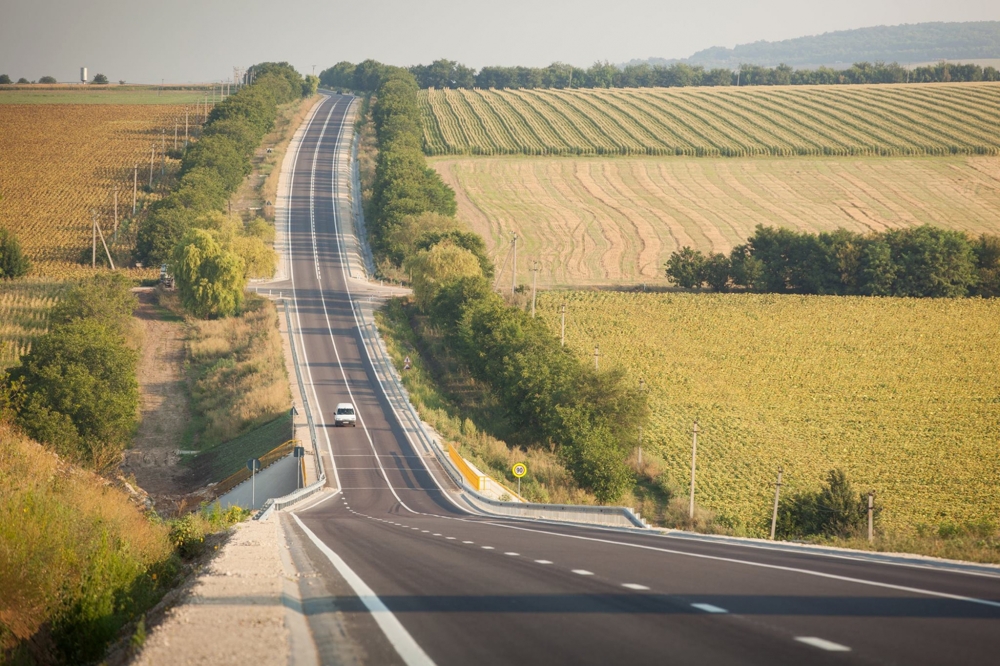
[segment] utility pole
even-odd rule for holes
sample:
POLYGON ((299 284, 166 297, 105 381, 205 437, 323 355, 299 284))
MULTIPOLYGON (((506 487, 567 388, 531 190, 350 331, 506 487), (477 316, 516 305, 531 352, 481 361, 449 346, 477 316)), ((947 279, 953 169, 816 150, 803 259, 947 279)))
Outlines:
POLYGON ((536 310, 536 296, 537 274, 540 269, 537 261, 534 261, 532 270, 533 272, 532 295, 532 318, 536 317, 535 316, 536 310))
POLYGON ((161 187, 162 187, 165 174, 165 127, 161 131, 161 187))
POLYGON ((179 123, 175 121, 174 144, 173 148, 176 153, 178 146, 178 127, 179 123))
POLYGON ((149 188, 152 192, 153 176, 153 172, 155 156, 155 143, 151 150, 151 155, 149 175, 149 188))
POLYGON ((696 463, 697 441, 697 435, 699 431, 697 418, 694 422, 693 431, 692 450, 691 473, 690 498, 689 501, 689 517, 693 522, 695 505, 694 501, 695 493, 695 479, 696 463))
POLYGON ((567 304, 563 303, 561 309, 561 346, 564 347, 565 345, 565 329, 566 309, 566 305, 567 304))
POLYGON ((312 74, 315 75, 315 70, 316 66, 314 63, 312 66, 312 74))
MULTIPOLYGON (((642 465, 642 442, 643 428, 641 424, 639 425, 638 440, 638 459, 637 459, 640 469, 642 465)), ((640 378, 639 385, 639 390, 640 394, 644 394, 646 389, 646 384, 643 378, 640 378)))
POLYGON ((595 371, 599 371, 599 356, 600 358, 599 346, 595 346, 594 355, 595 371))
POLYGON ((868 519, 868 540, 870 544, 874 539, 873 524, 873 519, 874 499, 875 491, 871 489, 868 494, 868 507, 867 511, 868 519))
POLYGON ((208 110, 207 112, 208 104, 207 95, 205 95, 204 98, 204 104, 203 123, 208 121, 207 120, 207 116, 208 110))
POLYGON ((518 237, 515 231, 512 238, 513 250, 512 282, 511 285, 511 294, 513 298, 515 292, 516 286, 516 277, 517 255, 517 243, 518 237))
POLYGON ((185 107, 185 132, 184 147, 186 151, 189 139, 189 129, 188 131, 189 123, 189 111, 188 107, 185 107))
POLYGON ((132 214, 134 217, 136 213, 137 197, 137 171, 138 167, 137 162, 134 166, 133 196, 132 210, 132 214))
POLYGON ((96 246, 97 234, 96 211, 93 209, 91 209, 92 217, 92 269, 96 267, 96 246))
POLYGON ((775 540, 776 524, 779 502, 780 490, 782 483, 782 475, 783 469, 779 465, 775 494, 770 534, 770 539, 775 540))
POLYGON ((117 242, 118 222, 118 186, 116 185, 114 193, 114 238, 117 242))

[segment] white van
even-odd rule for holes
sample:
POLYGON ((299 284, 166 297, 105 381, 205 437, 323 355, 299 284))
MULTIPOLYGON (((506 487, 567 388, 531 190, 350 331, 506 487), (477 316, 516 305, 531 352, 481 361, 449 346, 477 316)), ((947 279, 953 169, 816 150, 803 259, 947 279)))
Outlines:
POLYGON ((349 426, 356 427, 356 417, 354 405, 350 403, 340 403, 336 405, 335 420, 335 426, 349 426))

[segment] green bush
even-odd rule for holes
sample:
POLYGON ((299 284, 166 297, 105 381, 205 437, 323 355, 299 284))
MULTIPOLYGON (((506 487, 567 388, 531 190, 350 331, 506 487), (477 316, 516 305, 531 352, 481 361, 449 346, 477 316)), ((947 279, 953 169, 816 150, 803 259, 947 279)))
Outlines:
POLYGON ((137 353, 126 345, 123 337, 103 322, 93 319, 76 319, 54 326, 50 332, 35 341, 30 352, 10 374, 19 422, 32 437, 53 447, 59 454, 101 471, 118 463, 122 451, 129 445, 136 426, 139 395, 136 377, 137 353))
POLYGON ((241 257, 224 249, 207 230, 190 229, 175 249, 171 266, 177 288, 184 307, 196 316, 201 318, 230 316, 237 313, 242 305, 245 282, 245 263, 241 257))
POLYGON ((21 277, 30 271, 30 262, 23 252, 17 237, 6 229, 0 228, 0 279, 21 277))
MULTIPOLYGON (((868 497, 866 493, 855 493, 844 471, 840 469, 833 469, 828 472, 825 482, 820 490, 795 493, 781 499, 775 533, 782 538, 799 538, 812 536, 835 537, 846 537, 859 535, 867 529, 868 497)), ((872 518, 877 522, 881 513, 881 508, 877 503, 872 518)))

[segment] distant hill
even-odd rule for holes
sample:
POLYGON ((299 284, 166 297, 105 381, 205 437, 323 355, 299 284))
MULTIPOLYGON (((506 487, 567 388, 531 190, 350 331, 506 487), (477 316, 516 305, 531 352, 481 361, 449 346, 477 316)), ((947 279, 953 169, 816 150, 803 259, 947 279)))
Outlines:
POLYGON ((685 59, 650 58, 646 60, 634 60, 627 64, 668 65, 679 62, 711 68, 720 67, 735 69, 742 63, 771 67, 784 63, 795 68, 840 67, 863 61, 897 62, 902 64, 936 62, 942 60, 975 60, 1000 58, 1000 21, 977 22, 938 22, 889 26, 880 26, 832 32, 774 42, 761 41, 739 45, 734 48, 713 47, 700 51, 685 59))

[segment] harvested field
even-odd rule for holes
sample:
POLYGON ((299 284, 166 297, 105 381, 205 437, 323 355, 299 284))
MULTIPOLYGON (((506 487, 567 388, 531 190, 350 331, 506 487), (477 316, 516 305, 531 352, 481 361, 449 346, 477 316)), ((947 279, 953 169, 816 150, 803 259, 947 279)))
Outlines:
POLYGON ((560 90, 554 89, 514 90, 432 90, 420 92, 425 150, 432 155, 669 155, 731 157, 766 156, 910 156, 966 154, 1000 155, 1000 83, 944 83, 867 85, 560 90))
POLYGON ((65 287, 63 282, 26 278, 19 280, 0 280, 0 372, 9 367, 17 364, 20 357, 30 351, 33 340, 47 332, 49 313, 65 287))
POLYGON ((562 303, 567 303, 566 344, 588 363, 598 345, 602 370, 623 369, 637 386, 641 377, 648 387, 652 419, 643 437, 645 457, 661 460, 678 487, 685 488, 689 478, 692 421, 699 419, 697 499, 732 525, 758 537, 767 534, 778 465, 784 466, 784 492, 817 488, 827 470, 842 466, 858 491, 875 489, 884 509, 884 524, 896 530, 913 532, 917 526, 995 521, 1000 507, 1000 425, 1000 346, 997 342, 1000 301, 976 299, 916 299, 725 294, 660 294, 552 291, 538 295, 539 313, 558 336, 562 303))
POLYGON ((727 251, 747 238, 757 224, 776 225, 803 231, 823 231, 843 227, 860 233, 928 223, 972 233, 1000 233, 1000 158, 971 156, 931 158, 821 158, 719 159, 630 157, 626 158, 434 158, 430 163, 457 192, 459 216, 484 237, 499 263, 506 251, 511 232, 519 234, 519 282, 530 283, 530 260, 540 260, 539 284, 552 285, 665 282, 663 264, 672 252, 686 245, 704 251, 727 251))
POLYGON ((0 104, 0 196, 0 223, 15 233, 34 264, 33 274, 62 277, 79 273, 84 254, 88 262, 92 239, 91 211, 96 209, 103 232, 113 236, 114 190, 119 187, 119 219, 123 225, 131 213, 134 165, 139 164, 139 208, 157 195, 141 192, 148 182, 151 150, 155 145, 154 182, 158 182, 161 170, 161 145, 172 148, 175 122, 180 122, 180 138, 183 142, 184 107, 172 105, 134 105, 72 104, 30 105, 0 104))

